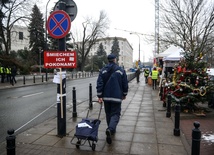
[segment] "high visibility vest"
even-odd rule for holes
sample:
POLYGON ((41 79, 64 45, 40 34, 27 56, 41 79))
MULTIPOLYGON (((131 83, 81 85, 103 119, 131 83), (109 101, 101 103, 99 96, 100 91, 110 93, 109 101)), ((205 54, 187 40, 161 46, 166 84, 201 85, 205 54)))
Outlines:
POLYGON ((3 74, 4 72, 4 67, 0 67, 0 73, 3 74))
POLYGON ((158 79, 158 71, 157 70, 153 70, 152 73, 152 79, 158 79))
POLYGON ((13 69, 9 68, 9 74, 12 74, 12 71, 11 70, 13 69))
POLYGON ((144 76, 149 76, 149 70, 145 70, 144 72, 144 76))
POLYGON ((10 73, 9 68, 6 68, 6 74, 9 74, 10 73))

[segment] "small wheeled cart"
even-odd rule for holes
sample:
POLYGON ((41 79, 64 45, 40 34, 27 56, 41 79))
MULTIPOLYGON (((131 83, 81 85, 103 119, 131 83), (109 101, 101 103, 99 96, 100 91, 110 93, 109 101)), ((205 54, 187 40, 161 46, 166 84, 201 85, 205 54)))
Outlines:
POLYGON ((98 129, 101 122, 100 120, 100 116, 102 108, 102 104, 101 103, 98 119, 88 119, 89 109, 88 110, 86 118, 83 118, 81 122, 78 123, 76 127, 76 131, 73 138, 71 140, 71 144, 77 145, 75 147, 79 149, 80 146, 83 146, 87 140, 90 147, 91 147, 94 152, 96 148, 96 144, 98 140, 98 129))

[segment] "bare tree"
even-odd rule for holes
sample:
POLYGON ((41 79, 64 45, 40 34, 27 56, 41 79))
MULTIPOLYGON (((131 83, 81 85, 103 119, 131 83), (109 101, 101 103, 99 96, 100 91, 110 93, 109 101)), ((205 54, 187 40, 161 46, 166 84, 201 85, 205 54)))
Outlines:
POLYGON ((11 30, 14 24, 21 21, 23 23, 25 23, 27 19, 27 21, 28 21, 31 8, 33 7, 30 7, 34 4, 35 0, 31 1, 23 0, 13 0, 3 6, 3 4, 0 8, 0 10, 3 14, 4 18, 2 18, 0 28, 0 37, 2 40, 3 45, 5 50, 6 55, 9 55, 11 44, 11 30))
POLYGON ((90 18, 87 18, 85 22, 82 23, 83 31, 82 38, 80 42, 79 43, 75 42, 75 38, 73 37, 73 33, 72 35, 76 50, 78 53, 78 58, 79 56, 78 62, 79 60, 78 64, 81 71, 85 70, 84 69, 85 63, 89 54, 90 51, 93 46, 94 45, 95 45, 98 38, 103 38, 101 37, 105 36, 106 31, 109 27, 109 23, 108 18, 105 12, 101 10, 98 20, 94 20, 90 18))
POLYGON ((191 53, 192 58, 196 58, 201 53, 204 55, 213 48, 214 44, 213 45, 214 37, 214 2, 211 0, 166 0, 164 5, 162 3, 161 10, 161 18, 160 22, 161 28, 161 32, 159 40, 162 45, 173 44, 181 47, 187 52, 191 53))

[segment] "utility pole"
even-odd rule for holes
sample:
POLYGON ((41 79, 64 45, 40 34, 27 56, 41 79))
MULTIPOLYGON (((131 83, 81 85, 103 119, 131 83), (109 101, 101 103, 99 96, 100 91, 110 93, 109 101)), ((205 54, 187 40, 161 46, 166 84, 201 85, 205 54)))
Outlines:
POLYGON ((159 54, 159 0, 155 0, 155 47, 154 51, 155 49, 154 53, 154 57, 157 55, 155 54, 159 54))

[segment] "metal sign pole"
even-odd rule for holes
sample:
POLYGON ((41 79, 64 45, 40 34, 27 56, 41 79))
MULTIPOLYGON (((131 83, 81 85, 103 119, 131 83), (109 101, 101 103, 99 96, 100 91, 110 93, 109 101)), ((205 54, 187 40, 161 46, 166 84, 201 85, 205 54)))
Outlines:
POLYGON ((63 101, 62 94, 63 96, 62 89, 62 68, 60 68, 60 98, 61 112, 61 118, 63 118, 63 101))
MULTIPOLYGON (((58 84, 58 90, 60 94, 60 101, 61 99, 60 106, 58 103, 57 107, 58 115, 57 114, 58 126, 58 136, 62 137, 65 136, 66 136, 66 93, 66 75, 62 79, 62 69, 60 69, 60 84, 58 84)), ((65 51, 66 47, 65 37, 60 39, 59 39, 58 43, 59 43, 58 47, 59 51, 65 51)), ((65 10, 66 6, 65 2, 64 2, 61 0, 59 0, 59 9, 61 10, 65 10)))

